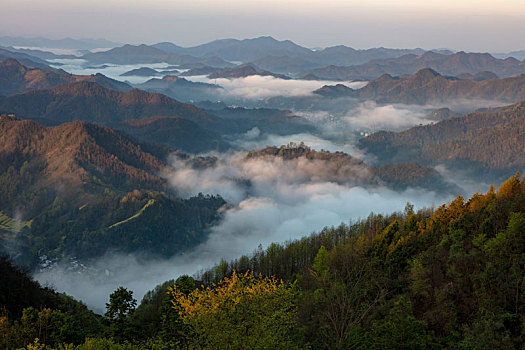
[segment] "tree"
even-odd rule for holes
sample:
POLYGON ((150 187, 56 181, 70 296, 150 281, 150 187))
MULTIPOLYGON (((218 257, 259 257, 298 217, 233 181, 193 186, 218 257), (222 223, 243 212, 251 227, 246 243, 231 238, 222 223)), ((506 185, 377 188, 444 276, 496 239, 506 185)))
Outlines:
POLYGON ((132 338, 134 331, 128 316, 135 310, 136 305, 136 301, 133 297, 133 292, 121 286, 110 295, 110 301, 106 305, 107 311, 105 315, 109 322, 109 334, 118 341, 126 340, 132 338))
POLYGON ((173 306, 178 312, 183 322, 190 327, 193 333, 192 339, 195 347, 205 349, 272 349, 281 348, 292 349, 295 345, 292 335, 296 321, 295 296, 295 288, 273 278, 259 276, 255 277, 253 272, 238 274, 234 271, 231 277, 226 277, 216 285, 203 289, 195 289, 186 295, 175 285, 170 291, 173 297, 173 306))
POLYGON ((133 292, 128 290, 121 286, 110 295, 110 302, 106 303, 106 307, 107 311, 105 315, 108 319, 113 320, 123 321, 135 308, 137 303, 133 296, 133 292))

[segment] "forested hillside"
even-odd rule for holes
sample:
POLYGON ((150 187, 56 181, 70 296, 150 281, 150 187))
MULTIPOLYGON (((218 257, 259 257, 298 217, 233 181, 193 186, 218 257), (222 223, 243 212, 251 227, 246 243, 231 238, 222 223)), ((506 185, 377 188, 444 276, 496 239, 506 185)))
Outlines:
POLYGON ((170 151, 167 147, 139 143, 111 129, 79 121, 54 127, 46 127, 30 120, 21 120, 8 116, 0 116, 0 190, 2 194, 0 205, 0 247, 20 262, 33 266, 39 261, 39 256, 46 255, 52 259, 62 259, 73 256, 85 258, 99 256, 112 251, 124 252, 139 251, 146 254, 170 256, 200 242, 205 238, 208 227, 220 218, 217 210, 226 203, 221 197, 201 196, 184 200, 169 192, 165 181, 159 174, 167 166, 166 157, 170 151))
MULTIPOLYGON (((105 338, 89 339, 77 349, 97 348, 126 349, 306 348, 325 349, 501 349, 521 349, 524 344, 522 334, 525 318, 525 287, 523 280, 525 265, 525 181, 517 174, 501 184, 497 191, 492 189, 487 194, 477 194, 467 200, 460 196, 436 209, 422 209, 416 212, 409 203, 402 211, 385 216, 372 213, 367 219, 336 227, 329 227, 296 241, 262 247, 249 256, 243 256, 231 262, 221 261, 215 268, 199 273, 195 278, 182 276, 175 281, 168 281, 148 293, 137 309, 131 292, 121 287, 111 294, 105 317, 105 338)), ((4 342, 21 346, 16 337, 16 323, 4 320, 4 342)), ((45 342, 52 345, 60 338, 49 337, 45 342)))
POLYGON ((36 338, 51 346, 58 346, 59 344, 82 343, 86 337, 94 337, 103 335, 104 330, 101 317, 94 314, 83 304, 64 294, 59 294, 48 288, 44 288, 30 278, 27 273, 17 269, 8 259, 1 257, 0 265, 0 349, 17 349, 33 343, 36 338))
POLYGON ((522 102, 511 106, 483 111, 479 111, 442 121, 435 124, 415 127, 399 133, 389 132, 378 132, 360 140, 360 146, 365 150, 377 156, 381 163, 393 163, 411 161, 415 161, 425 165, 445 164, 457 169, 467 170, 471 176, 478 178, 488 175, 493 177, 500 178, 518 170, 522 170, 525 165, 525 104, 522 102))
MULTIPOLYGON (((296 323, 288 329, 305 344, 321 349, 387 349, 463 348, 468 349, 522 348, 523 344, 522 331, 525 319, 523 278, 525 257, 525 182, 519 174, 504 182, 497 191, 491 190, 485 194, 477 194, 468 200, 458 197, 453 201, 434 210, 426 209, 415 212, 409 204, 404 211, 385 216, 372 214, 365 220, 346 225, 328 228, 297 241, 284 244, 274 244, 231 262, 223 261, 213 269, 201 273, 198 278, 208 285, 232 274, 250 271, 267 276, 275 276, 291 283, 289 288, 299 293, 295 302, 297 314, 296 323)), ((198 322, 203 315, 184 307, 182 315, 187 318, 187 323, 198 322)), ((231 317, 242 312, 225 306, 210 317, 220 317, 221 312, 229 312, 231 317)), ((213 336, 213 330, 204 330, 199 334, 201 341, 213 336)), ((192 298, 192 306, 199 308, 203 301, 192 298)))

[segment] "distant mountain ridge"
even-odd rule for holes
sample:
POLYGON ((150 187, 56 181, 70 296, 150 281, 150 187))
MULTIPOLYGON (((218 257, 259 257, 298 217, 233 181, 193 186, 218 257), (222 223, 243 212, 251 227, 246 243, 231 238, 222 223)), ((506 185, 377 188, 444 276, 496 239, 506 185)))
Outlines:
POLYGON ((140 76, 144 77, 157 76, 162 74, 152 68, 146 67, 142 67, 140 68, 134 69, 121 74, 119 75, 122 76, 140 76))
POLYGON ((136 64, 159 63, 166 63, 176 65, 194 65, 198 64, 213 65, 220 68, 231 66, 231 64, 217 57, 199 58, 184 54, 169 53, 155 47, 142 44, 140 45, 133 45, 127 44, 123 46, 114 48, 107 51, 98 52, 85 54, 81 57, 91 63, 102 64, 102 63, 123 64, 136 64))
POLYGON ((24 37, 2 36, 0 39, 0 45, 10 46, 33 47, 52 48, 75 49, 83 49, 90 50, 88 49, 106 48, 118 46, 120 44, 104 39, 74 39, 70 38, 58 39, 52 39, 40 37, 24 37))
POLYGON ((487 53, 473 53, 459 52, 452 54, 446 55, 433 52, 426 52, 421 55, 411 54, 393 58, 373 60, 364 64, 351 66, 339 66, 333 65, 318 69, 314 69, 304 72, 304 74, 310 73, 320 78, 337 80, 374 79, 384 74, 397 75, 411 75, 424 68, 430 68, 442 74, 455 76, 466 73, 475 74, 481 72, 487 71, 495 73, 498 77, 508 77, 520 74, 525 73, 525 63, 514 58, 498 59, 487 53))
POLYGON ((223 90, 222 86, 207 83, 190 81, 179 76, 167 75, 162 78, 153 78, 141 84, 135 85, 136 87, 146 91, 160 93, 164 94, 177 100, 186 102, 206 100, 214 100, 223 90))
POLYGON ((114 123, 129 119, 157 116, 180 116, 206 127, 211 127, 217 119, 192 105, 179 102, 161 94, 151 93, 136 89, 124 92, 105 88, 96 83, 87 81, 79 82, 57 86, 49 89, 32 91, 2 99, 0 99, 0 110, 6 113, 10 113, 29 118, 40 118, 54 124, 77 120, 83 120, 103 124, 114 123))
POLYGON ((286 80, 290 78, 282 74, 277 74, 267 71, 262 70, 252 64, 244 64, 231 68, 226 68, 208 75, 208 78, 212 79, 221 78, 226 78, 230 79, 235 78, 242 78, 255 75, 264 76, 271 76, 277 78, 286 80))
POLYGON ((373 100, 383 103, 426 104, 431 103, 438 103, 455 100, 470 99, 501 101, 503 103, 514 103, 525 99, 525 74, 502 79, 494 78, 480 81, 444 76, 429 68, 425 68, 410 76, 401 78, 385 74, 378 78, 371 81, 364 87, 354 90, 340 84, 333 86, 324 86, 314 92, 319 95, 335 98, 340 97, 350 97, 365 100, 373 100))
POLYGON ((0 48, 0 61, 6 61, 4 60, 14 59, 29 67, 36 68, 44 70, 53 70, 48 64, 48 62, 44 60, 26 53, 18 52, 9 50, 5 48, 0 48))
POLYGON ((101 74, 91 75, 75 75, 67 73, 61 70, 52 70, 54 69, 44 70, 35 68, 25 65, 14 59, 8 59, 0 63, 0 95, 8 96, 33 90, 52 88, 59 85, 83 81, 88 82, 96 82, 101 86, 117 90, 125 91, 133 89, 128 84, 109 78, 101 74))
POLYGON ((268 55, 277 54, 288 54, 297 55, 310 53, 311 50, 298 45, 289 40, 280 41, 268 36, 258 37, 258 38, 238 40, 236 39, 225 39, 217 40, 204 44, 188 48, 183 48, 169 43, 163 43, 151 45, 158 48, 162 48, 171 52, 181 54, 185 54, 203 58, 218 57, 228 61, 240 61, 245 63, 250 61, 268 55))
MULTIPOLYGON (((251 63, 263 69, 276 73, 285 74, 292 73, 297 74, 308 69, 318 68, 333 64, 347 66, 365 63, 371 60, 402 56, 406 54, 422 54, 426 51, 422 49, 399 49, 377 48, 358 50, 342 45, 330 47, 316 51, 299 45, 289 40, 280 41, 268 36, 240 40, 234 39, 223 39, 192 47, 185 48, 168 42, 159 43, 151 46, 165 51, 180 54, 185 54, 203 58, 216 56, 228 61, 247 63, 251 63)), ((439 51, 445 54, 452 53, 447 51, 439 51)))

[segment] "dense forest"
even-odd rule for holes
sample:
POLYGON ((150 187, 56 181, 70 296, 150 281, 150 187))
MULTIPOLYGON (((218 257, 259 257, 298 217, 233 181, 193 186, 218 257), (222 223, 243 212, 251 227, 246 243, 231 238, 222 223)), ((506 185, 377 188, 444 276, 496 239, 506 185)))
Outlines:
POLYGON ((432 165, 445 164, 455 169, 467 171, 469 175, 478 179, 485 178, 493 178, 497 179, 506 178, 517 169, 522 170, 525 165, 522 156, 525 151, 525 103, 521 102, 515 105, 473 112, 465 115, 444 120, 438 123, 415 127, 399 133, 383 131, 378 132, 360 140, 359 144, 362 149, 375 155, 381 163, 417 162, 423 165, 432 165))
POLYGON ((166 187, 166 180, 158 175, 166 165, 165 157, 171 151, 168 147, 142 143, 111 129, 79 121, 54 127, 46 127, 33 121, 16 119, 12 116, 0 116, 0 192, 2 196, 0 203, 0 250, 9 253, 19 263, 33 267, 38 263, 40 256, 46 255, 49 259, 88 258, 111 252, 127 253, 140 250, 145 255, 171 256, 203 241, 210 226, 221 218, 217 210, 226 203, 221 197, 199 195, 188 199, 179 198, 166 187))
MULTIPOLYGON (((3 346, 7 348, 48 349, 205 349, 228 348, 286 349, 295 348, 334 349, 521 349, 525 344, 523 337, 525 326, 525 180, 517 173, 495 190, 466 199, 461 196, 435 209, 426 208, 416 211, 410 203, 401 211, 385 216, 372 213, 367 219, 326 229, 298 240, 257 249, 253 254, 228 262, 223 260, 213 268, 199 273, 193 277, 183 276, 158 286, 146 295, 137 308, 131 291, 122 287, 111 293, 104 318, 94 318, 78 304, 70 300, 69 305, 78 305, 73 311, 38 295, 38 288, 5 260, 1 264, 15 282, 2 285, 0 301, 5 307, 0 322, 3 346), (34 294, 29 305, 13 297, 24 284, 34 294), (66 326, 88 321, 93 323, 72 336, 66 326)), ((41 292, 54 295, 50 290, 41 292)))

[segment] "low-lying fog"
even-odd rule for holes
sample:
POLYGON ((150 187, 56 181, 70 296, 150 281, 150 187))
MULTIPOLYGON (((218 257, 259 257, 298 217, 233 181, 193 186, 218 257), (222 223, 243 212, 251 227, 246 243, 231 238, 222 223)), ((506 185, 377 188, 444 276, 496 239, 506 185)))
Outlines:
MULTIPOLYGON (((142 260, 133 255, 121 256, 106 256, 91 262, 85 262, 90 268, 82 273, 66 265, 35 274, 37 280, 76 297, 98 312, 103 312, 110 293, 121 285, 133 289, 135 297, 139 299, 156 285, 184 274, 192 275, 200 270, 211 267, 223 258, 229 260, 254 251, 260 243, 264 247, 273 242, 283 242, 299 238, 325 227, 366 217, 372 212, 386 214, 403 209, 408 201, 419 208, 437 205, 452 198, 417 188, 399 192, 380 187, 371 188, 349 183, 339 183, 336 174, 322 164, 301 159, 286 162, 279 158, 271 160, 260 159, 244 160, 245 153, 220 154, 221 159, 216 167, 197 170, 190 167, 187 163, 173 159, 170 167, 165 170, 165 176, 175 191, 185 198, 200 193, 219 194, 227 200, 232 207, 224 211, 221 223, 211 229, 207 240, 201 245, 190 251, 167 260, 142 260)), ((350 171, 355 175, 356 183, 370 176, 364 167, 357 165, 350 171)))
MULTIPOLYGON (((102 313, 110 293, 120 286, 131 288, 138 300, 158 284, 183 274, 192 274, 215 265, 222 258, 229 260, 254 251, 260 243, 265 246, 272 242, 283 242, 299 238, 324 227, 367 217, 372 212, 385 214, 402 210, 408 201, 418 208, 438 205, 452 198, 414 187, 402 192, 380 187, 373 188, 357 185, 363 182, 341 183, 318 164, 312 163, 255 160, 246 162, 239 153, 218 154, 221 161, 214 169, 194 170, 183 162, 174 160, 164 174, 173 188, 182 196, 190 196, 198 193, 221 194, 232 207, 225 210, 223 220, 211 230, 206 241, 194 249, 167 260, 142 260, 133 255, 121 256, 107 256, 85 263, 88 267, 81 273, 67 264, 35 274, 37 280, 80 299, 96 311, 102 313)), ((283 136, 263 134, 256 127, 232 142, 246 150, 303 141, 316 150, 344 151, 357 158, 366 159, 367 155, 352 147, 355 137, 343 137, 353 133, 359 135, 359 130, 398 130, 432 122, 428 117, 428 106, 378 105, 372 102, 352 104, 345 115, 336 118, 328 112, 316 110, 296 113, 319 127, 317 135, 299 134, 283 136), (344 139, 345 143, 333 141, 344 139)), ((271 77, 249 77, 235 80, 217 79, 216 83, 226 88, 229 93, 251 98, 274 96, 293 96, 306 94, 330 82, 275 79, 271 77)), ((145 65, 109 66, 102 68, 83 68, 81 60, 61 60, 63 70, 78 74, 93 74, 99 72, 119 80, 130 80, 131 77, 119 77, 122 73, 145 65)), ((367 177, 366 169, 355 168, 356 177, 367 177)), ((150 78, 137 77, 132 83, 139 83, 150 78)), ((149 67, 163 69, 169 65, 148 65, 149 67)), ((355 83, 352 87, 358 87, 364 83, 355 83)))
MULTIPOLYGON (((230 96, 255 99, 277 96, 301 96, 310 94, 315 90, 320 88, 325 85, 333 85, 342 83, 352 88, 358 88, 364 86, 367 82, 347 82, 333 81, 282 79, 271 76, 260 76, 256 75, 242 78, 228 79, 222 78, 214 79, 210 79, 205 76, 185 76, 184 78, 191 81, 208 83, 222 86, 226 95, 221 97, 230 96)), ((114 64, 91 64, 83 59, 54 59, 49 61, 54 68, 60 68, 70 73, 83 75, 87 75, 99 73, 103 74, 113 79, 134 84, 141 84, 153 78, 161 78, 163 75, 145 76, 120 76, 122 74, 138 68, 147 67, 156 70, 160 73, 167 70, 176 69, 182 73, 188 69, 178 69, 173 65, 166 63, 120 65, 114 64)))
POLYGON ((145 293, 164 281, 177 278, 181 274, 191 275, 200 270, 211 267, 223 258, 229 260, 251 252, 261 243, 264 247, 272 242, 282 242, 301 237, 324 227, 367 217, 372 212, 385 214, 402 210, 407 202, 413 203, 416 208, 437 205, 448 199, 431 192, 415 189, 397 192, 384 188, 367 189, 359 186, 345 185, 301 175, 299 170, 303 168, 276 163, 270 164, 262 162, 244 165, 236 163, 230 159, 228 163, 215 169, 196 171, 182 164, 176 164, 167 171, 167 176, 179 192, 187 196, 200 192, 213 194, 220 193, 234 206, 224 212, 224 218, 218 226, 213 227, 206 242, 193 250, 167 260, 155 260, 143 261, 132 255, 124 256, 106 256, 94 262, 87 263, 96 273, 92 275, 69 270, 67 266, 44 271, 35 275, 37 280, 76 297, 98 312, 103 312, 110 293, 121 285, 132 289, 136 298, 140 300, 145 293), (240 175, 252 182, 252 189, 248 191, 234 179, 240 175))

